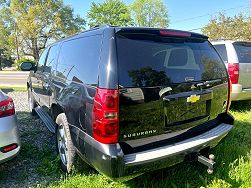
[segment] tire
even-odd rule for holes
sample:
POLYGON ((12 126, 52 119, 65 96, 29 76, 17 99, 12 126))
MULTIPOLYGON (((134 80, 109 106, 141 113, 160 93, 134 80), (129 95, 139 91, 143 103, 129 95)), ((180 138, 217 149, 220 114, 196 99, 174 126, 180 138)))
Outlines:
POLYGON ((28 88, 28 98, 29 110, 32 116, 35 116, 36 114, 35 107, 36 109, 37 105, 32 95, 32 93, 31 88, 28 88))
POLYGON ((60 157, 60 163, 62 170, 68 173, 70 173, 73 168, 74 163, 76 156, 76 152, 74 147, 72 141, 68 124, 67 119, 64 113, 62 113, 57 116, 56 121, 57 126, 56 129, 56 143, 57 151, 60 157))

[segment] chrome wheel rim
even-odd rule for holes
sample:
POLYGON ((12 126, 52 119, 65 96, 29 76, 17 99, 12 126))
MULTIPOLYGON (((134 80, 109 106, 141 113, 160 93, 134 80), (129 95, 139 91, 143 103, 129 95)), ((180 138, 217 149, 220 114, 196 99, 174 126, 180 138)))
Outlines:
POLYGON ((58 150, 59 152, 60 158, 62 162, 66 167, 67 165, 67 159, 68 153, 67 146, 67 142, 65 138, 65 131, 63 126, 62 125, 61 123, 58 128, 57 135, 58 150))

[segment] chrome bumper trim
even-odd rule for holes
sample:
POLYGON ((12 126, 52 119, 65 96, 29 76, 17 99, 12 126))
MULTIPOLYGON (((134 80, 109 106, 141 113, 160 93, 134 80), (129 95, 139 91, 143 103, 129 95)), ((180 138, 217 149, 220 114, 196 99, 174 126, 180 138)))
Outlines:
POLYGON ((140 164, 146 163, 164 158, 175 155, 176 154, 182 153, 186 153, 186 151, 193 150, 193 148, 196 148, 207 144, 217 138, 223 136, 229 132, 232 128, 233 126, 231 125, 222 123, 216 127, 202 134, 192 138, 170 145, 142 152, 135 153, 126 155, 124 156, 125 164, 126 166, 130 166, 140 164))

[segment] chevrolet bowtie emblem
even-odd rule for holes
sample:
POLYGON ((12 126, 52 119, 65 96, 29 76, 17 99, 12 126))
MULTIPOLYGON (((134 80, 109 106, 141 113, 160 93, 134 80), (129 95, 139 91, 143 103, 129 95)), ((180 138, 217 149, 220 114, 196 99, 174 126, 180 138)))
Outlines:
POLYGON ((195 95, 191 95, 191 96, 187 98, 187 102, 193 103, 197 102, 200 98, 200 96, 195 95))

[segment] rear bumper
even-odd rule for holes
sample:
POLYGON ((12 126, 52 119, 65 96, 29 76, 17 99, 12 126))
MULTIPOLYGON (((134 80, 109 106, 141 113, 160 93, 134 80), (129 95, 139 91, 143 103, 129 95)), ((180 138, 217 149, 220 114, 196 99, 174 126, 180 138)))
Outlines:
POLYGON ((251 99, 251 88, 243 88, 242 85, 238 84, 233 84, 232 87, 232 100, 235 101, 243 100, 247 100, 251 99))
POLYGON ((0 151, 0 163, 2 163, 13 158, 14 157, 19 153, 20 147, 20 141, 18 132, 17 121, 16 115, 12 115, 14 116, 11 116, 0 118, 0 148, 7 146, 11 144, 17 144, 18 146, 17 148, 13 150, 6 153, 4 153, 0 151))
POLYGON ((222 123, 216 127, 202 134, 180 142, 174 144, 145 151, 131 154, 124 155, 122 150, 119 144, 109 145, 99 143, 91 138, 86 137, 86 141, 85 146, 87 159, 89 163, 95 167, 98 171, 114 179, 125 180, 143 173, 149 171, 165 168, 184 161, 186 157, 190 154, 199 153, 202 149, 216 146, 222 138, 224 138, 232 128, 233 125, 222 123))

